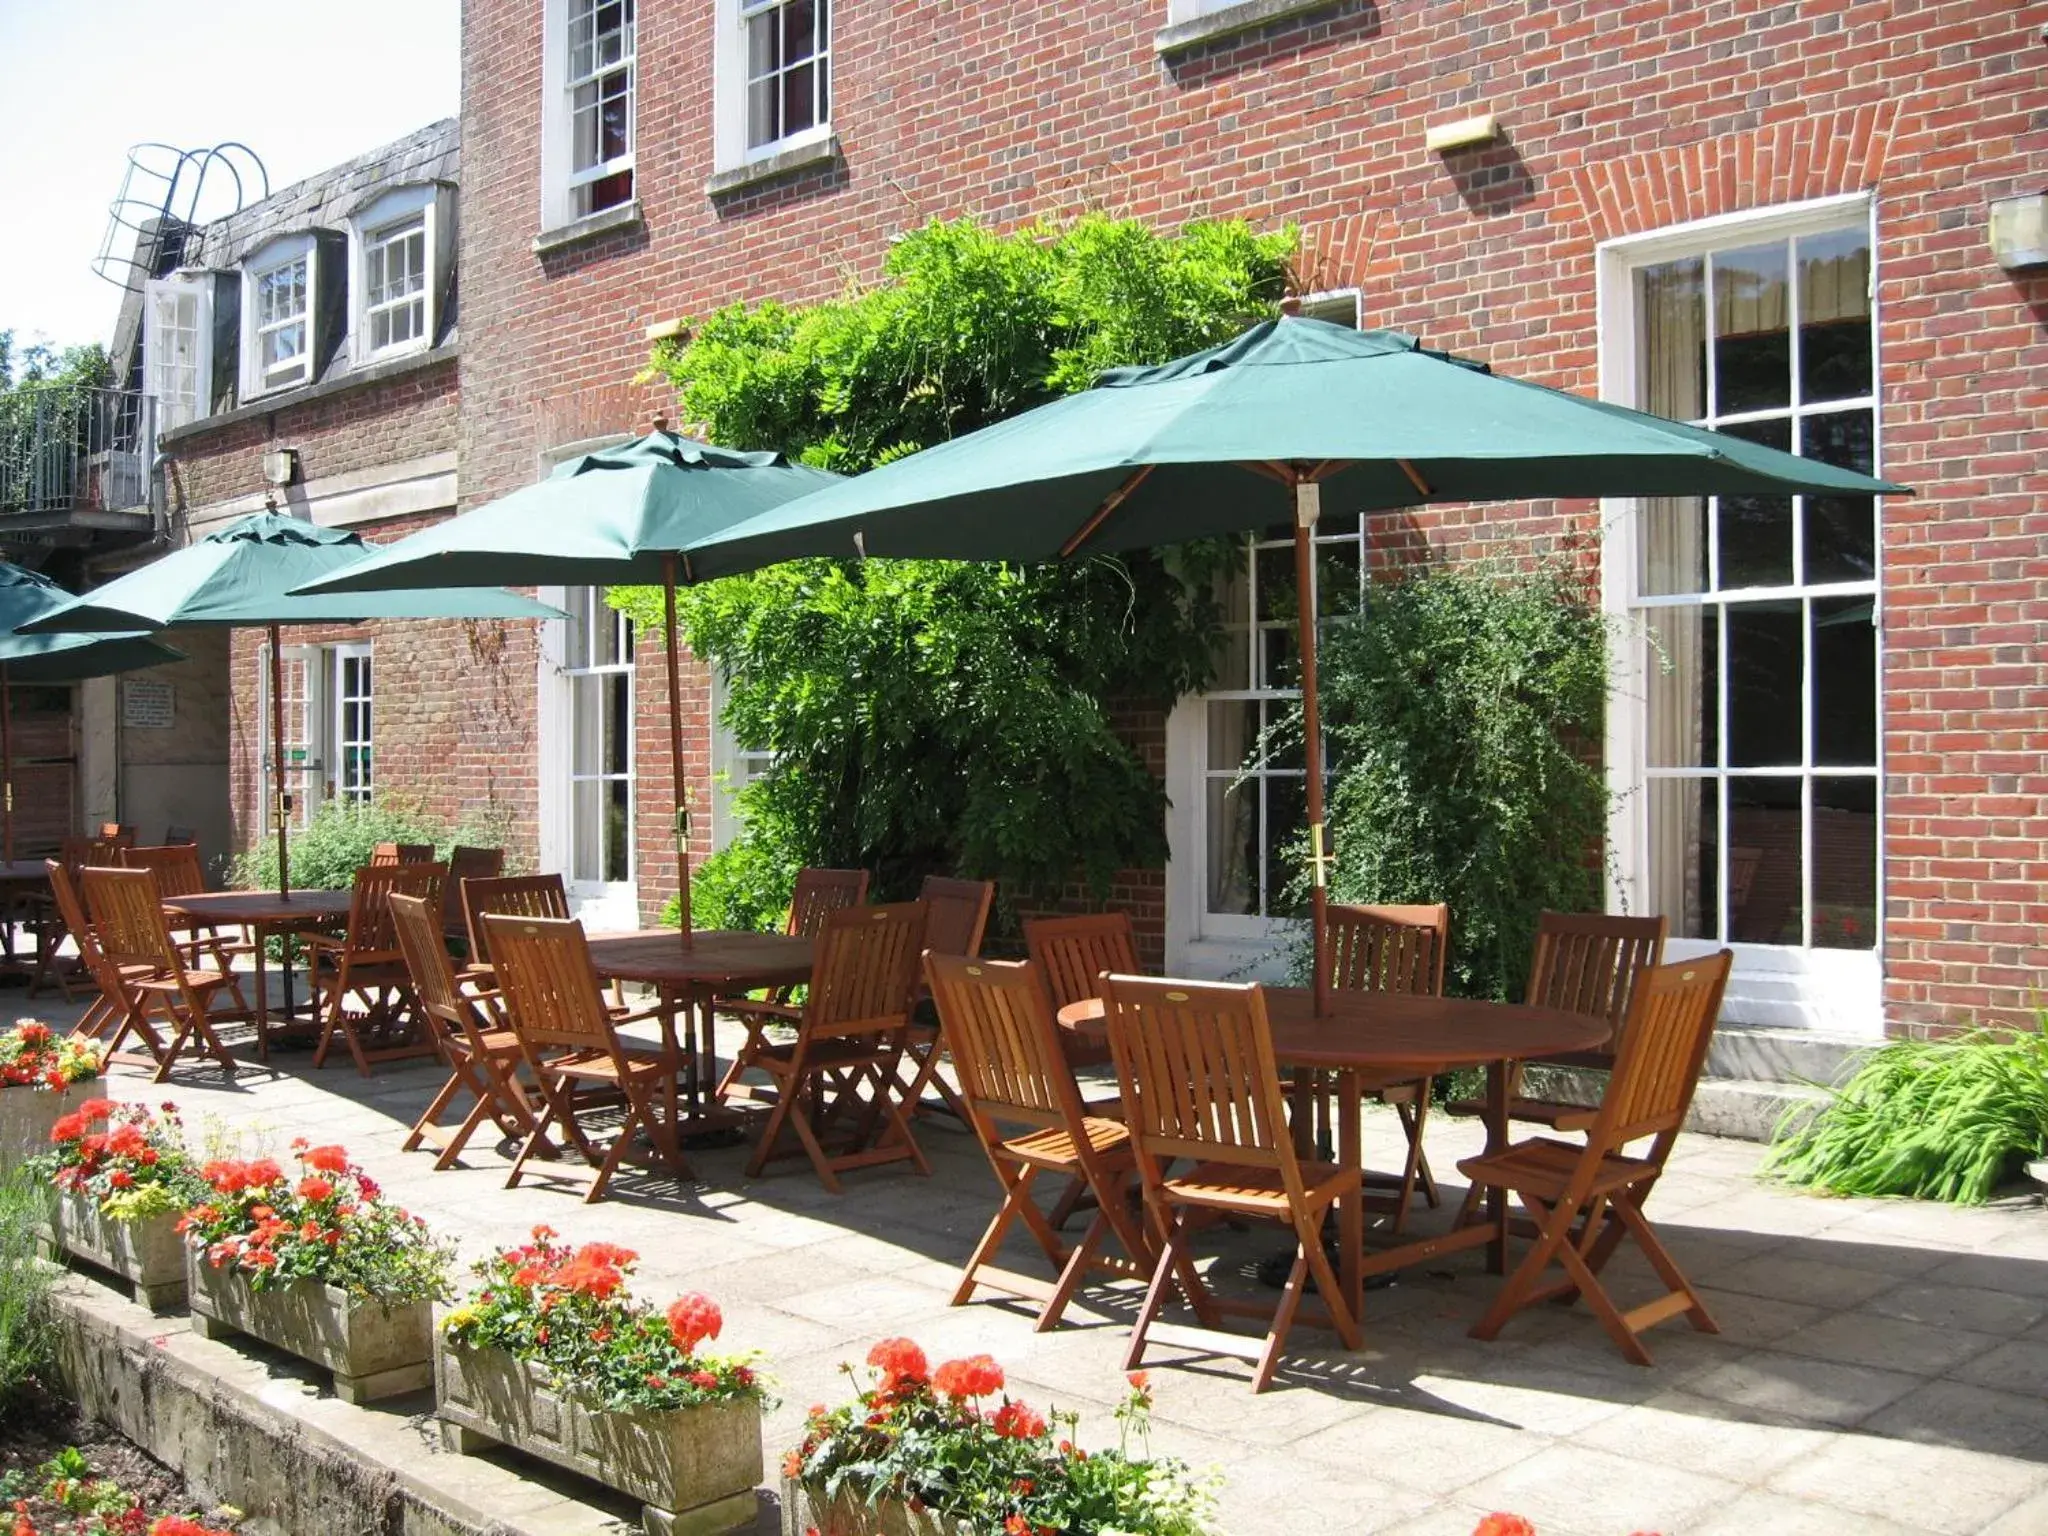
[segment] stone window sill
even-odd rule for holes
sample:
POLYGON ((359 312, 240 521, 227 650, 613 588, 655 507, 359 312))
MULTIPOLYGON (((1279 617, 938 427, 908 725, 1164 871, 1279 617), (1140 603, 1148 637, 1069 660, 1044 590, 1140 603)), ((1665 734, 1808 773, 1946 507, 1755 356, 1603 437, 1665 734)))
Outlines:
POLYGON ((842 148, 835 132, 716 173, 706 184, 706 195, 715 198, 804 169, 839 160, 842 148))
POLYGON ((531 249, 535 255, 546 255, 608 233, 640 227, 643 222, 641 206, 636 198, 553 228, 542 231, 533 239, 531 249))
POLYGON ((1172 24, 1155 35, 1155 52, 1162 56, 1186 51, 1215 40, 1314 10, 1327 8, 1332 0, 1245 0, 1241 3, 1172 24))

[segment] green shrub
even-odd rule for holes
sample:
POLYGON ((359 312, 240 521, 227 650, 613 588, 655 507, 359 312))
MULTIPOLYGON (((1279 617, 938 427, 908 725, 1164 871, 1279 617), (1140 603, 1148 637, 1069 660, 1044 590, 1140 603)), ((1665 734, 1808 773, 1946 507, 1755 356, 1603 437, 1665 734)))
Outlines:
POLYGON ((2034 1031, 1976 1031, 1941 1041, 1895 1041, 1868 1053, 1817 1113, 1794 1112, 1778 1127, 1768 1169, 1789 1182, 1850 1196, 1910 1196, 1967 1204, 1983 1203, 2021 1160, 2048 1150, 2048 1012, 2043 1012, 2034 1031))
MULTIPOLYGON (((1467 995, 1508 1000, 1522 994, 1540 910, 1597 911, 1602 903, 1601 849, 1610 801, 1597 753, 1608 692, 1606 622, 1589 599, 1581 572, 1561 563, 1524 571, 1473 565, 1420 568, 1372 587, 1357 618, 1325 623, 1321 658, 1323 717, 1332 780, 1328 809, 1332 900, 1377 903, 1448 903, 1452 914, 1447 989, 1467 995)), ((1305 903, 1305 881, 1297 881, 1294 896, 1305 903)))
MULTIPOLYGON (((508 825, 503 811, 469 812, 453 827, 402 796, 378 796, 365 806, 330 800, 319 807, 306 826, 289 838, 291 878, 295 888, 314 890, 346 890, 381 842, 432 844, 444 861, 453 845, 504 846, 508 825)), ((232 861, 228 882, 237 888, 273 889, 279 881, 275 834, 265 837, 232 861)))
POLYGON ((47 1216, 47 1186, 27 1171, 19 1170, 0 1182, 0 1410, 51 1383, 56 1356, 56 1330, 48 1301, 54 1272, 41 1261, 42 1244, 36 1228, 47 1216))

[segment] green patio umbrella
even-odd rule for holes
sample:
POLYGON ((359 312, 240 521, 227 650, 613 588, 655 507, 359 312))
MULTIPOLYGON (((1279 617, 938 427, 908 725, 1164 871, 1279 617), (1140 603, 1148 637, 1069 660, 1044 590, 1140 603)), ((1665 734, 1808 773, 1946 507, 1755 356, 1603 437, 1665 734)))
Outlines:
POLYGON ((675 606, 675 586, 694 577, 688 550, 707 536, 839 481, 839 476, 788 461, 781 454, 741 452, 707 445, 658 428, 645 437, 562 462, 547 479, 409 536, 336 573, 310 581, 298 590, 305 596, 478 585, 661 585, 664 589, 670 751, 677 796, 676 822, 681 894, 681 933, 691 933, 687 810, 682 801, 684 778, 675 606))
POLYGON ((40 574, 0 561, 0 860, 14 862, 11 703, 11 684, 65 684, 183 659, 185 654, 139 634, 90 634, 25 635, 16 632, 19 626, 69 603, 72 594, 40 574))
POLYGON ((323 597, 291 596, 294 587, 360 560, 370 548, 359 536, 270 511, 242 519, 69 602, 23 626, 28 634, 99 630, 157 630, 176 626, 265 627, 269 633, 273 774, 276 791, 281 900, 290 897, 287 826, 291 797, 284 791, 281 626, 377 620, 560 617, 560 611, 508 592, 431 591, 323 597))
POLYGON ((688 551, 700 580, 802 556, 888 556, 1034 562, 1084 553, 1156 546, 1292 523, 1295 535, 1318 1011, 1326 1005, 1322 942, 1327 893, 1311 533, 1322 512, 1369 512, 1429 503, 1618 496, 1890 494, 1903 488, 1830 464, 1501 375, 1393 332, 1367 332, 1284 314, 1223 345, 1159 366, 1110 370, 1091 388, 889 464, 718 535, 688 551))

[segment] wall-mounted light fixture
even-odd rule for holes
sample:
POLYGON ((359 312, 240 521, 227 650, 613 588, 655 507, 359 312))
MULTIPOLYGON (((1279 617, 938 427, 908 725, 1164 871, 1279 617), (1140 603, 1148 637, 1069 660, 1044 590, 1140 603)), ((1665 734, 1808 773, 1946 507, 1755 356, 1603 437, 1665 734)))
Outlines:
POLYGON ((1428 152, 1441 154, 1476 147, 1493 142, 1500 137, 1500 129, 1495 115, 1489 112, 1460 120, 1436 125, 1426 130, 1425 142, 1428 152))
POLYGON ((289 486, 296 478, 298 467, 298 451, 289 447, 265 451, 262 460, 263 477, 266 484, 275 487, 289 486))
POLYGON ((1990 203, 1989 240, 1994 259, 2001 268, 2010 271, 2048 264, 2048 191, 1994 200, 1990 203))

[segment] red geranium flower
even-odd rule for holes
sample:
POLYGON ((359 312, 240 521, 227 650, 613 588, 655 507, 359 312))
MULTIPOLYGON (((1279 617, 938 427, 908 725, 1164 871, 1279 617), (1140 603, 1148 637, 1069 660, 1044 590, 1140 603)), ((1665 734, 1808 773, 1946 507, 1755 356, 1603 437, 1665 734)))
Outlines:
POLYGON ((933 1385, 939 1391, 955 1398, 976 1398, 991 1395, 1002 1390, 1005 1380, 1001 1367, 989 1355, 983 1354, 965 1359, 945 1362, 939 1366, 933 1376, 933 1385))
POLYGON ((884 1373, 886 1388, 893 1388, 901 1384, 922 1383, 929 1379, 929 1365, 923 1350, 911 1339, 898 1337, 882 1340, 871 1349, 866 1363, 884 1373))
POLYGON ((347 1172, 349 1160, 345 1149, 338 1145, 325 1145, 311 1148, 301 1154, 301 1161, 308 1167, 318 1171, 337 1175, 347 1172))
POLYGON ((324 1201, 332 1197, 335 1191, 335 1184, 329 1179, 316 1176, 308 1176, 300 1180, 297 1192, 302 1199, 314 1202, 324 1201))
POLYGON ((281 1181, 283 1177, 282 1170, 274 1160, 263 1158, 242 1165, 247 1188, 255 1188, 281 1181))
POLYGON ((596 1299, 603 1299, 615 1293, 623 1284, 624 1276, 620 1268, 583 1249, 547 1277, 550 1284, 596 1299))
POLYGON ((999 1437, 1022 1439, 1035 1438, 1045 1433, 1046 1423, 1043 1417, 1021 1402, 1008 1401, 992 1417, 992 1426, 999 1437))
POLYGON ((1536 1527, 1525 1518, 1515 1514, 1496 1512, 1483 1517, 1472 1536, 1537 1536, 1536 1527))
POLYGON ((716 1302, 701 1293, 690 1293, 680 1297, 667 1308, 666 1317, 672 1340, 678 1349, 687 1354, 693 1353, 701 1342, 717 1338, 722 1330, 722 1313, 716 1302))

